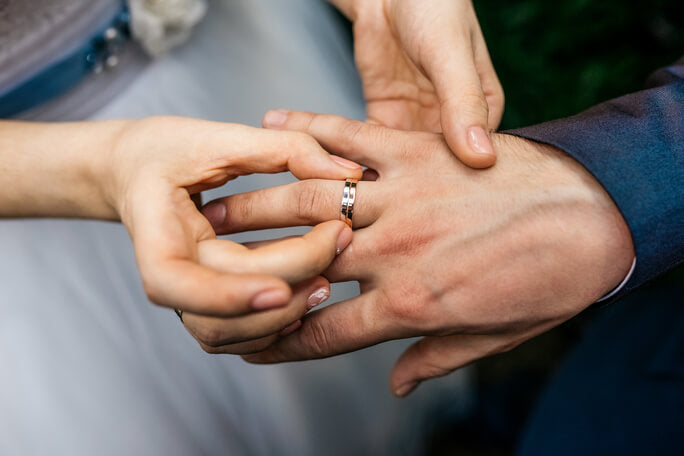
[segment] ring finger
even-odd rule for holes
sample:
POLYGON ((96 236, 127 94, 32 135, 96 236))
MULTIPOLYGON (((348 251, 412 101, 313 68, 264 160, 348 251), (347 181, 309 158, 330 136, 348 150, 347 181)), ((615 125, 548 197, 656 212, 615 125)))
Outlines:
MULTIPOLYGON (((318 180, 311 179, 282 186, 233 195, 210 202, 202 211, 212 225, 217 234, 227 234, 245 231, 294 226, 311 225, 326 221, 339 219, 342 206, 342 197, 345 183, 340 181, 318 180)), ((382 182, 362 181, 357 184, 353 215, 353 228, 366 227, 378 219, 384 207, 384 198, 381 192, 382 182)))

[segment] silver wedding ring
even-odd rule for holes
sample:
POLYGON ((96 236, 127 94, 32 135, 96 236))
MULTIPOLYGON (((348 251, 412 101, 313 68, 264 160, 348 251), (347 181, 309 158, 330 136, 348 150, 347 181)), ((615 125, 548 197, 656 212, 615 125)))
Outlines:
POLYGON ((354 205, 358 180, 354 179, 346 179, 342 199, 340 218, 343 221, 352 229, 352 224, 354 205))

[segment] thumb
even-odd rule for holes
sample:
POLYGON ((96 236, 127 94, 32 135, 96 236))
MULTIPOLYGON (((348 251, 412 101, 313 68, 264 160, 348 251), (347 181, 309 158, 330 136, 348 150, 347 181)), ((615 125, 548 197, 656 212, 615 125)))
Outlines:
POLYGON ((432 53, 427 53, 422 63, 427 76, 435 86, 440 103, 441 126, 447 143, 456 156, 466 165, 476 168, 489 167, 495 163, 496 155, 488 131, 488 105, 475 62, 471 43, 462 41, 456 46, 437 46, 432 53))
POLYGON ((446 375, 459 368, 479 358, 484 355, 483 338, 479 336, 461 335, 433 337, 426 337, 411 345, 400 357, 393 367, 390 379, 391 390, 396 396, 403 397, 411 393, 422 381, 446 375))

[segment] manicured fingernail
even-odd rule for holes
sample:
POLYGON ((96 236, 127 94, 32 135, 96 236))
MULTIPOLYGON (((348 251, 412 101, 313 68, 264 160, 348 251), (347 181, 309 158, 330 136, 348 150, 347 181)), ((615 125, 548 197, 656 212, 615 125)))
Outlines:
POLYGON ((403 397, 407 395, 411 392, 418 386, 419 382, 414 381, 410 381, 402 385, 395 389, 394 394, 399 397, 403 397))
POLYGON ((225 205, 218 202, 212 202, 207 205, 202 209, 202 213, 207 219, 213 227, 217 227, 222 225, 225 221, 226 211, 225 205))
POLYGON ((302 321, 301 320, 297 320, 280 331, 279 335, 282 336, 286 336, 292 333, 301 327, 302 323, 302 321))
POLYGON ((492 145, 491 141, 489 137, 483 128, 479 126, 474 126, 469 128, 468 133, 468 142, 472 150, 476 153, 484 155, 496 155, 492 145))
POLYGON ((253 298, 251 302, 251 307, 256 310, 263 310, 277 307, 281 307, 287 304, 289 300, 289 294, 284 290, 276 289, 278 290, 269 290, 260 293, 253 298))
POLYGON ((307 301, 307 311, 319 305, 328 299, 330 295, 329 288, 323 287, 318 289, 310 295, 307 301))
POLYGON ((338 255, 351 243, 353 235, 351 230, 348 226, 343 229, 338 238, 336 245, 336 254, 338 255))
POLYGON ((263 120, 264 126, 269 127, 278 127, 284 125, 287 119, 288 115, 288 111, 284 110, 271 110, 266 113, 263 120))
POLYGON ((346 168, 351 169, 357 170, 363 168, 358 164, 354 162, 335 155, 331 155, 330 158, 341 166, 346 168))

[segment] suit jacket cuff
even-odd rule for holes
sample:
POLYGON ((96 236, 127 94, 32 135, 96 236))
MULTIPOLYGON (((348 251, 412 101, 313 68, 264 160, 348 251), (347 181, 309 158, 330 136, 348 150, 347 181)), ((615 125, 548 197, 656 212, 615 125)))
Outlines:
POLYGON ((615 202, 631 231, 637 260, 635 269, 625 286, 613 299, 683 262, 684 258, 684 58, 676 64, 658 71, 650 79, 647 89, 600 104, 578 115, 533 126, 504 132, 560 148, 582 164, 603 186, 615 202))

